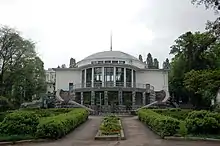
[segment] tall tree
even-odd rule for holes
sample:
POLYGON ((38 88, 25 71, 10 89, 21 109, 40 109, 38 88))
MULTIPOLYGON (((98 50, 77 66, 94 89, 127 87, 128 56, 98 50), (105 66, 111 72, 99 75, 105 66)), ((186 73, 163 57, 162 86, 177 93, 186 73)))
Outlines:
MULTIPOLYGON (((37 57, 35 50, 35 46, 33 42, 22 37, 20 35, 17 31, 8 27, 2 27, 0 30, 0 63, 1 61, 0 68, 0 95, 10 97, 20 98, 20 99, 26 97, 30 99, 32 95, 41 92, 45 92, 45 78, 43 64, 39 57, 37 57)), ((13 99, 16 100, 18 99, 13 99)))
POLYGON ((163 63, 163 69, 170 69, 170 63, 168 58, 166 58, 166 59, 163 63))
POLYGON ((153 59, 151 53, 148 53, 146 61, 149 69, 152 69, 153 67, 153 59))
POLYGON ((155 59, 154 57, 153 65, 155 69, 159 69, 159 62, 156 57, 155 59))
POLYGON ((139 55, 139 59, 142 63, 143 61, 142 55, 139 55))

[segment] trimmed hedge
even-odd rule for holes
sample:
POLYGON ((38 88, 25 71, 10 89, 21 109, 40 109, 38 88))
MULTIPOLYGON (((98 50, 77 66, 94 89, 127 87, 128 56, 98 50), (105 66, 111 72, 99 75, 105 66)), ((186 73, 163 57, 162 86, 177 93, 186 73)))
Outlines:
POLYGON ((220 132, 220 115, 219 113, 211 112, 203 110, 199 111, 193 111, 190 113, 189 113, 187 118, 186 119, 186 127, 190 133, 195 134, 219 134, 220 132))
POLYGON ((179 120, 185 120, 188 115, 188 112, 189 114, 192 110, 191 109, 187 109, 173 108, 169 108, 167 109, 156 109, 152 110, 158 113, 163 115, 168 116, 175 118, 179 120))
POLYGON ((39 123, 39 118, 34 112, 22 111, 15 111, 17 112, 10 113, 6 115, 4 119, 0 124, 0 132, 1 134, 16 135, 20 135, 33 134, 36 130, 36 128, 39 123))
POLYGON ((36 136, 40 138, 56 139, 60 138, 68 133, 79 125, 87 120, 89 114, 87 110, 83 109, 74 109, 74 110, 68 113, 62 114, 55 116, 43 118, 41 119, 39 124, 37 127, 36 136))
POLYGON ((178 133, 180 122, 180 121, 174 118, 167 116, 161 115, 149 109, 142 109, 138 111, 138 116, 139 120, 145 123, 146 124, 154 131, 162 137, 167 136, 171 136, 176 134, 177 133, 178 133))

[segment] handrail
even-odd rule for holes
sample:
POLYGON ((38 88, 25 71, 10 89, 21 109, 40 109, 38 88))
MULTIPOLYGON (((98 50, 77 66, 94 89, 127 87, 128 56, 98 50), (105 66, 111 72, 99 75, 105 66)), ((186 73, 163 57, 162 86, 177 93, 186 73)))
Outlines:
POLYGON ((74 89, 87 88, 93 88, 108 87, 116 87, 131 88, 138 88, 145 89, 154 90, 154 87, 153 86, 149 84, 137 83, 133 83, 133 84, 132 86, 132 82, 119 82, 115 81, 117 82, 112 81, 100 82, 102 81, 98 82, 93 82, 93 85, 91 81, 88 82, 85 84, 86 83, 82 83, 74 84, 72 88, 74 91, 74 89))

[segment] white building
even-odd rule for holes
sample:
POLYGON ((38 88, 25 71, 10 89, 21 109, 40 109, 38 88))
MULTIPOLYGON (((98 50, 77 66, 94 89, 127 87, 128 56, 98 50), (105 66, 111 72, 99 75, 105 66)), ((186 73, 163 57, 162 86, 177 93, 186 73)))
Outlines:
POLYGON ((168 70, 158 69, 148 69, 147 65, 136 58, 130 55, 120 51, 105 51, 103 52, 99 52, 91 55, 78 62, 71 68, 53 68, 56 73, 56 77, 55 90, 61 89, 72 93, 74 100, 82 104, 97 105, 108 105, 112 103, 119 105, 125 105, 129 101, 135 106, 145 105, 156 100, 155 93, 162 91, 166 91, 162 93, 167 93, 168 89, 168 70))
POLYGON ((48 93, 53 93, 55 90, 55 85, 56 75, 55 71, 51 68, 48 68, 48 70, 45 70, 46 76, 47 89, 47 93, 50 92, 48 93))

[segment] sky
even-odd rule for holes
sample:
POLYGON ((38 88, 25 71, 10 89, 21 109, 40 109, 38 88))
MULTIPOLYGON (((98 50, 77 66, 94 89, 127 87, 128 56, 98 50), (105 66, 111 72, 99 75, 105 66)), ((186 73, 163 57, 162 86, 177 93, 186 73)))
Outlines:
POLYGON ((9 26, 16 29, 21 32, 21 35, 36 42, 36 50, 41 59, 44 61, 45 69, 56 67, 63 64, 69 65, 69 60, 71 57, 76 59, 77 62, 93 53, 110 50, 110 36, 111 30, 113 37, 113 50, 118 51, 122 51, 137 57, 140 53, 145 61, 147 53, 151 53, 153 57, 158 59, 161 65, 166 58, 172 58, 169 54, 170 46, 174 44, 174 40, 187 31, 204 31, 207 20, 215 20, 216 16, 212 10, 205 10, 204 6, 196 6, 191 4, 191 0, 0 0, 0 24, 9 26))

